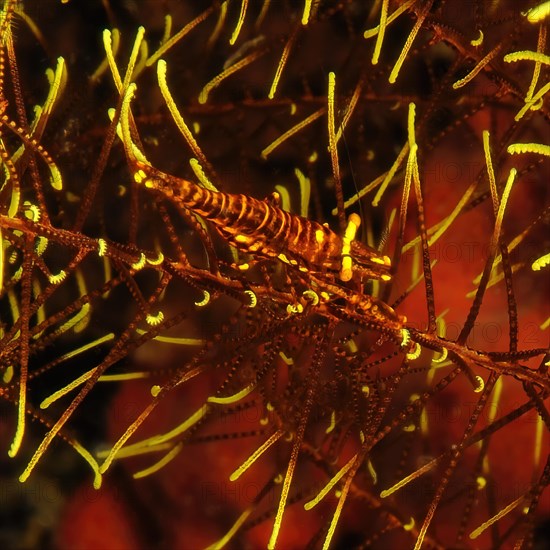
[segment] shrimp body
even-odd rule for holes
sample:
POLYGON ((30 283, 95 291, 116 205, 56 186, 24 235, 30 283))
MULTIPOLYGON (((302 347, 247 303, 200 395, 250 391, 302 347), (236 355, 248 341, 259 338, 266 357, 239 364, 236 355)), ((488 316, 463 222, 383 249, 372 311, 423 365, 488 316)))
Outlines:
POLYGON ((286 212, 277 206, 276 196, 262 201, 242 194, 231 194, 209 190, 190 181, 170 176, 136 160, 137 168, 134 178, 137 182, 157 191, 173 202, 199 215, 213 224, 220 235, 238 249, 250 254, 267 258, 277 258, 304 271, 331 273, 340 273, 340 279, 344 281, 350 280, 354 274, 364 277, 388 280, 390 263, 389 258, 353 239, 360 222, 359 217, 353 213, 344 238, 338 235, 327 226, 306 218, 286 212))

